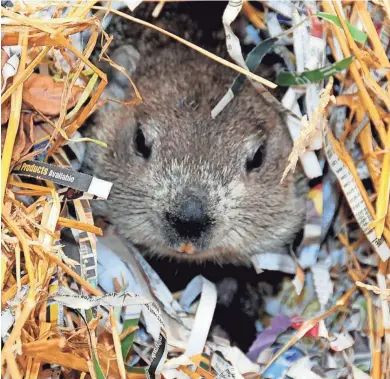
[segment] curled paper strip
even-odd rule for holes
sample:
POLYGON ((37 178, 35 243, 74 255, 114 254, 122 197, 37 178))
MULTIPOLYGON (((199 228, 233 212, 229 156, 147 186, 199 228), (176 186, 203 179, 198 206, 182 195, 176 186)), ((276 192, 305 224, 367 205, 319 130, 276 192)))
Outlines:
POLYGON ((257 254, 251 257, 252 263, 257 273, 261 273, 264 270, 280 271, 289 274, 296 274, 296 262, 289 256, 285 254, 273 253, 264 253, 262 254, 257 254))
POLYGON ((8 333, 8 332, 13 325, 15 321, 15 319, 10 309, 7 306, 1 313, 1 336, 3 340, 7 337, 8 333))
MULTIPOLYGON (((255 47, 248 55, 245 64, 252 73, 261 62, 263 58, 272 48, 277 40, 277 38, 271 38, 262 42, 255 47)), ((232 85, 227 92, 218 103, 211 112, 212 118, 215 118, 230 102, 243 86, 247 77, 243 74, 239 74, 235 79, 232 85)), ((257 84, 252 83, 256 86, 259 86, 258 82, 257 84)))
POLYGON ((124 3, 128 6, 131 11, 134 11, 136 7, 138 7, 141 3, 144 0, 124 0, 124 3))
POLYGON ((229 54, 242 68, 247 68, 245 61, 242 54, 240 42, 238 38, 234 33, 231 27, 231 23, 236 19, 242 8, 243 0, 229 0, 228 4, 224 12, 222 20, 225 31, 226 37, 226 43, 229 54))
POLYGON ((242 376, 238 373, 234 366, 231 366, 226 369, 218 374, 217 375, 215 378, 216 379, 237 379, 241 377, 242 379, 242 376))
POLYGON ((311 269, 313 274, 314 286, 321 306, 323 310, 334 292, 334 288, 333 283, 330 277, 329 269, 328 265, 324 262, 318 262, 311 269))
POLYGON ((108 246, 115 246, 121 240, 113 235, 105 244, 104 239, 109 237, 106 232, 105 238, 98 238, 99 284, 107 291, 112 291, 112 275, 122 276, 128 285, 127 291, 141 293, 144 297, 153 299, 160 306, 165 322, 165 328, 169 346, 179 347, 185 351, 183 355, 169 360, 170 366, 165 368, 176 368, 190 357, 202 353, 209 331, 216 304, 217 296, 215 285, 201 276, 195 277, 187 286, 181 295, 180 302, 176 301, 169 290, 157 274, 135 247, 128 243, 123 242, 125 256, 118 258, 119 251, 109 250, 108 246), (200 298, 194 318, 192 313, 187 313, 200 293, 200 298), (182 361, 178 363, 179 357, 182 361), (140 281, 141 276, 144 282, 140 281))
POLYGON ((292 2, 284 1, 279 1, 268 0, 264 1, 265 5, 276 11, 282 15, 286 17, 291 18, 295 3, 294 5, 292 2))
POLYGON ((22 49, 22 47, 20 46, 7 46, 3 47, 3 49, 6 54, 7 54, 8 58, 4 65, 2 69, 2 79, 3 81, 2 86, 2 90, 6 87, 7 79, 14 76, 17 72, 19 65, 20 57, 22 49))
POLYGON ((350 348, 355 342, 352 337, 349 333, 335 333, 334 335, 334 339, 330 339, 330 345, 333 351, 341 351, 350 348))
MULTIPOLYGON (((228 369, 232 368, 231 364, 230 364, 222 357, 219 354, 213 353, 212 358, 210 363, 212 368, 216 371, 218 375, 221 374, 228 369)), ((243 378, 241 374, 236 370, 235 369, 235 374, 236 378, 243 378)))
POLYGON ((151 291, 155 297, 162 305, 165 312, 171 317, 183 325, 184 325, 183 320, 179 317, 179 313, 183 312, 182 308, 179 304, 173 297, 167 286, 162 281, 158 275, 144 258, 139 251, 138 251, 133 247, 129 245, 129 249, 132 253, 134 257, 143 270, 143 274, 147 277, 151 291))
MULTIPOLYGON (((72 233, 79 247, 79 253, 76 259, 80 264, 80 270, 81 276, 96 288, 97 286, 97 260, 96 237, 94 234, 72 228, 72 233)), ((86 200, 75 200, 74 204, 78 220, 93 225, 93 218, 91 208, 89 202, 86 200)))
MULTIPOLYGON (((224 361, 228 364, 235 367, 236 371, 242 375, 249 372, 254 373, 259 373, 260 369, 260 366, 252 362, 238 347, 234 346, 224 345, 219 345, 211 342, 207 342, 206 348, 211 350, 215 354, 222 354, 224 361)), ((211 362, 212 367, 218 372, 216 368, 212 366, 217 362, 212 359, 211 362)), ((218 370, 225 370, 227 366, 225 367, 220 365, 218 370)), ((221 364, 221 361, 218 362, 221 364)))
POLYGON ((277 338, 279 334, 284 332, 291 326, 291 322, 290 318, 282 314, 280 314, 272 320, 271 325, 258 335, 256 339, 251 346, 247 355, 252 361, 257 361, 258 356, 259 357, 263 350, 273 345, 277 338))
POLYGON ((9 331, 15 323, 15 315, 13 309, 16 305, 18 305, 22 302, 26 295, 30 286, 26 285, 22 286, 15 296, 15 297, 8 301, 8 305, 5 308, 1 313, 1 337, 4 343, 6 339, 7 339, 9 335, 9 331))
POLYGON ((152 301, 141 297, 135 294, 127 292, 121 293, 111 293, 100 296, 67 295, 54 295, 49 298, 52 300, 58 302, 68 307, 73 308, 86 310, 92 308, 99 306, 113 307, 124 306, 143 305, 152 303, 152 301))
POLYGON ((369 226, 373 221, 373 219, 366 205, 352 174, 347 166, 343 162, 337 153, 334 147, 334 138, 326 123, 323 123, 323 130, 326 156, 330 167, 338 179, 349 204, 352 211, 359 225, 374 248, 383 261, 386 261, 390 256, 390 249, 383 237, 381 238, 377 238, 374 228, 369 226))
POLYGON ((217 299, 217 293, 216 286, 202 276, 197 276, 189 283, 184 292, 182 297, 181 304, 184 309, 187 309, 200 293, 201 295, 200 302, 196 314, 192 331, 190 335, 186 350, 185 355, 189 357, 198 354, 202 353, 206 341, 216 305, 217 299))
POLYGON ((150 365, 147 371, 147 376, 152 379, 155 379, 155 374, 161 372, 163 366, 167 356, 167 342, 164 324, 160 310, 155 303, 136 294, 128 292, 111 293, 100 296, 66 295, 57 294, 49 297, 49 299, 73 309, 90 309, 97 306, 111 306, 113 307, 124 306, 128 307, 141 305, 141 309, 149 321, 153 320, 153 325, 146 325, 147 330, 152 336, 154 340, 154 347, 150 357, 150 365))
POLYGON ((293 379, 298 379, 302 378, 309 379, 321 379, 322 377, 312 371, 311 370, 312 363, 311 362, 309 357, 303 357, 297 361, 291 366, 287 372, 288 377, 290 377, 293 379))

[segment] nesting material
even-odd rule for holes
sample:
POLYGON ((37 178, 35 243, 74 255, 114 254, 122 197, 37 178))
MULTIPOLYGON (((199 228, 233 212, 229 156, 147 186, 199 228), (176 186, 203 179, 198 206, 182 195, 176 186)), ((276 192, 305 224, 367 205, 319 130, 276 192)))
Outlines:
MULTIPOLYGON (((230 1, 222 17, 229 52, 235 63, 226 61, 166 31, 96 1, 15 1, 2 6, 1 96, 2 140, 2 214, 1 297, 2 375, 7 378, 147 378, 162 377, 166 379, 233 378, 325 378, 386 379, 390 370, 390 314, 389 310, 390 254, 390 65, 389 60, 390 10, 387 0, 367 2, 357 0, 313 2, 265 1, 260 4, 230 1), (286 69, 279 72, 276 84, 287 88, 281 103, 288 109, 288 127, 295 144, 287 170, 293 169, 299 160, 308 179, 317 178, 308 193, 306 222, 301 245, 282 260, 272 252, 252 257, 256 271, 273 270, 296 274, 294 280, 286 279, 279 294, 264 298, 268 317, 258 321, 258 334, 248 352, 243 352, 226 340, 209 332, 217 299, 216 286, 201 276, 194 278, 182 292, 173 295, 137 250, 121 241, 114 230, 103 231, 94 225, 90 202, 108 197, 111 184, 79 173, 86 143, 103 143, 83 138, 78 131, 88 116, 102 105, 101 95, 107 83, 106 75, 89 60, 101 37, 101 57, 120 70, 105 53, 111 40, 104 30, 110 10, 116 16, 153 28, 237 71, 239 75, 211 115, 215 118, 239 92, 242 85, 253 85, 271 101, 278 102, 264 88, 277 85, 251 73, 271 49, 283 59, 286 69), (246 19, 247 43, 258 45, 245 59, 231 25, 240 13, 246 19), (64 227, 71 231, 73 243, 65 246, 59 234, 64 227)), ((163 17, 165 1, 157 2, 153 17, 163 17)), ((130 0, 122 4, 133 9, 142 1, 130 0)), ((136 88, 136 96, 127 106, 143 100, 136 88)))

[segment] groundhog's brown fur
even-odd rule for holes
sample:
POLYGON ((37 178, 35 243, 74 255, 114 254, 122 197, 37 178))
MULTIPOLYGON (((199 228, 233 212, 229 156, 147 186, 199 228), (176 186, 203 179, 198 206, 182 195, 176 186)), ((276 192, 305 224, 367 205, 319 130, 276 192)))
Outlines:
MULTIPOLYGON (((211 119, 211 110, 231 85, 236 73, 225 67, 178 43, 174 43, 141 57, 132 47, 122 46, 115 55, 121 64, 125 64, 141 93, 143 102, 135 107, 107 106, 97 116, 96 123, 91 130, 95 136, 108 144, 107 150, 89 143, 86 162, 96 176, 114 182, 112 192, 103 210, 124 237, 136 244, 144 246, 151 253, 199 261, 210 260, 236 262, 247 261, 251 254, 268 251, 283 251, 302 226, 305 210, 303 193, 292 174, 280 183, 292 145, 281 113, 265 102, 249 83, 215 119, 211 119)), ((107 95, 121 98, 132 95, 122 76, 112 79, 107 95)))

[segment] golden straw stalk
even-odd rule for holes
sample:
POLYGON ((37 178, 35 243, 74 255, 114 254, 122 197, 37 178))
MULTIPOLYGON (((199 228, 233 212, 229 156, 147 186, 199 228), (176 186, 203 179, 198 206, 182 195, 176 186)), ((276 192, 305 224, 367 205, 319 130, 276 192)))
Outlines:
MULTIPOLYGON (((375 231, 378 238, 382 236, 384 230, 385 218, 387 214, 389 206, 390 188, 390 151, 384 155, 380 182, 376 204, 376 220, 375 231)), ((387 133, 387 137, 385 149, 390 149, 390 127, 387 133)))
MULTIPOLYGON (((19 87, 14 91, 11 97, 11 110, 2 157, 1 168, 1 203, 3 206, 3 202, 12 156, 15 141, 18 130, 21 111, 22 101, 23 83, 21 83, 19 87)), ((28 41, 28 33, 24 32, 19 35, 19 43, 22 47, 22 52, 18 69, 18 71, 14 78, 15 83, 23 74, 26 62, 28 41)))

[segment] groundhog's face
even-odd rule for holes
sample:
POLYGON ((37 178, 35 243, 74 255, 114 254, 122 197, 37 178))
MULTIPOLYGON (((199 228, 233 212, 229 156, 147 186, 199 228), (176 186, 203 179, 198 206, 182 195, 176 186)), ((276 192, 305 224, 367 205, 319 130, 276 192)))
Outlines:
POLYGON ((115 183, 107 203, 111 220, 123 236, 153 253, 182 259, 231 261, 247 259, 251 254, 268 251, 281 251, 294 237, 301 227, 305 211, 303 196, 297 194, 294 178, 290 176, 280 183, 291 145, 287 130, 279 114, 264 103, 263 99, 248 83, 242 91, 215 120, 211 118, 211 109, 227 90, 235 74, 195 53, 181 49, 163 52, 152 62, 141 64, 133 77, 143 97, 143 103, 133 108, 119 108, 100 115, 100 125, 94 127, 104 132, 98 135, 110 145, 94 157, 95 175, 115 183))

